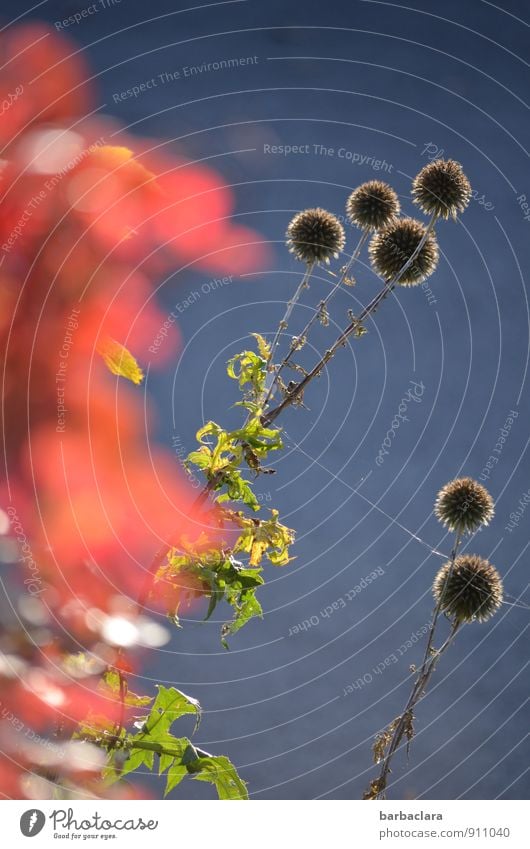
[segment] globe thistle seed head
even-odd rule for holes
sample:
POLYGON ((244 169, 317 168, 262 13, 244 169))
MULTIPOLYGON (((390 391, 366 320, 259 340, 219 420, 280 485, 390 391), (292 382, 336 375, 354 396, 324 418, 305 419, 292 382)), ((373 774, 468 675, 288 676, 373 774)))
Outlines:
MULTIPOLYGON (((392 223, 383 230, 377 233, 372 237, 369 248, 369 252, 372 264, 377 273, 387 281, 393 280, 414 253, 425 234, 427 228, 420 222, 411 218, 402 218, 392 223)), ((433 273, 437 265, 439 256, 437 241, 433 233, 429 233, 419 252, 411 264, 401 276, 398 281, 400 285, 411 286, 422 282, 433 273)))
POLYGON ((476 555, 462 555, 455 560, 453 565, 449 560, 437 573, 433 586, 433 595, 442 612, 458 622, 485 621, 497 611, 503 601, 503 585, 498 571, 486 560, 476 555))
POLYGON ((346 204, 346 211, 348 219, 355 225, 362 229, 367 229, 373 231, 379 230, 393 222, 399 214, 400 208, 398 197, 394 190, 385 182, 375 180, 364 183, 351 193, 346 204))
POLYGON ((288 226, 286 235, 288 248, 299 260, 307 263, 322 262, 329 262, 331 257, 337 257, 344 247, 345 241, 344 229, 338 219, 332 214, 321 208, 314 208, 305 210, 295 215, 288 226))
POLYGON ((482 525, 487 525, 491 520, 494 514, 494 503, 490 494, 481 484, 469 477, 465 477, 448 482, 439 492, 435 504, 435 513, 438 519, 451 531, 462 533, 472 533, 482 525))
POLYGON ((468 205, 471 198, 471 186, 460 164, 456 161, 436 159, 425 166, 414 179, 412 186, 412 193, 414 201, 425 214, 432 215, 442 218, 456 217, 458 212, 463 212, 468 205))

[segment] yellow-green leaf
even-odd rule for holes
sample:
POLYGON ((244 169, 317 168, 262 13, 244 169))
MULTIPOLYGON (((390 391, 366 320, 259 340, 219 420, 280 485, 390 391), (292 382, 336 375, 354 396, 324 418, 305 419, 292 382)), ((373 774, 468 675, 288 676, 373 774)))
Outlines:
POLYGON ((271 348, 263 336, 257 333, 250 333, 256 339, 260 356, 267 361, 269 360, 271 352, 271 348))

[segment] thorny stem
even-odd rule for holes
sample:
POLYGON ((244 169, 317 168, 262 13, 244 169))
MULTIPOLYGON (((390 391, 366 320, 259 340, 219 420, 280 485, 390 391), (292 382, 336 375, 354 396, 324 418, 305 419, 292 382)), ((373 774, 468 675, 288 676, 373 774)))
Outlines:
MULTIPOLYGON (((353 265, 358 258, 365 242, 370 234, 370 230, 364 230, 354 251, 350 259, 340 274, 337 281, 323 301, 321 301, 318 307, 297 338, 302 340, 309 332, 311 328, 318 318, 320 309, 328 304, 342 285, 353 265)), ((277 380, 280 374, 286 366, 297 349, 293 339, 289 350, 285 357, 275 371, 274 379, 265 398, 264 408, 273 393, 277 380)))
POLYGON ((286 396, 280 404, 262 416, 262 425, 267 426, 275 420, 285 408, 293 404, 302 394, 312 380, 318 376, 340 347, 344 346, 348 338, 361 326, 363 321, 375 312, 380 303, 395 287, 403 275, 412 264, 424 245, 436 222, 437 215, 433 214, 426 228, 424 235, 411 255, 393 278, 385 284, 368 305, 364 307, 360 314, 352 319, 350 323, 341 333, 333 345, 325 353, 315 366, 286 396))
POLYGON ((412 724, 414 709, 417 703, 423 698, 427 686, 439 659, 452 642, 461 623, 457 620, 454 621, 449 635, 440 648, 436 650, 433 646, 436 627, 441 610, 446 589, 453 570, 461 540, 461 533, 457 532, 455 542, 450 557, 450 569, 439 599, 434 610, 423 661, 415 681, 407 703, 398 720, 393 732, 392 737, 382 764, 379 776, 375 783, 378 789, 375 796, 370 795, 369 798, 375 798, 383 795, 386 788, 388 776, 392 759, 399 746, 407 730, 412 724))
POLYGON ((275 335, 271 344, 270 352, 267 364, 268 372, 263 393, 263 404, 265 405, 270 395, 277 376, 276 368, 274 364, 274 358, 280 339, 282 331, 287 329, 292 312, 300 297, 304 289, 308 286, 310 277, 315 265, 314 261, 307 264, 306 269, 301 281, 292 297, 288 302, 285 313, 277 328, 275 335))

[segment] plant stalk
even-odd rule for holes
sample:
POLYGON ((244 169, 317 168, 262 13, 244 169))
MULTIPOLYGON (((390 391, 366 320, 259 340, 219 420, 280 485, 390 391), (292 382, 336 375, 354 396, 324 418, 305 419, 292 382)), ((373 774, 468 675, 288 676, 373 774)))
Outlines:
POLYGON ((386 787, 392 759, 400 744, 407 729, 412 723, 414 708, 424 695, 427 686, 439 659, 452 642, 460 625, 457 620, 453 624, 449 635, 438 651, 433 648, 435 632, 442 606, 447 585, 453 570, 461 540, 461 533, 457 532, 454 545, 450 557, 450 569, 442 592, 434 610, 422 664, 405 707, 399 718, 382 764, 379 777, 376 781, 378 789, 376 797, 384 794, 386 787))

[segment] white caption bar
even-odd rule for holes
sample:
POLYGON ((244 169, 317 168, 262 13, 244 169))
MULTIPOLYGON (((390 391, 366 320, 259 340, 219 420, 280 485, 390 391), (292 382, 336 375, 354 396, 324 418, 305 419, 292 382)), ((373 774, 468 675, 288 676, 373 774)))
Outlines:
POLYGON ((366 849, 392 847, 453 846, 458 839, 462 847, 508 847, 512 849, 529 849, 528 822, 522 820, 527 803, 516 801, 365 802, 355 801, 259 801, 227 803, 171 800, 118 802, 93 800, 41 802, 4 801, 1 808, 3 845, 7 847, 46 847, 75 844, 123 847, 167 846, 200 849, 213 845, 229 846, 236 843, 249 849, 271 849, 271 844, 279 849, 297 846, 309 849, 332 846, 336 849, 366 849))

